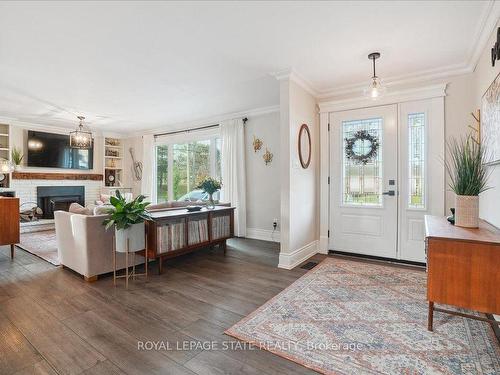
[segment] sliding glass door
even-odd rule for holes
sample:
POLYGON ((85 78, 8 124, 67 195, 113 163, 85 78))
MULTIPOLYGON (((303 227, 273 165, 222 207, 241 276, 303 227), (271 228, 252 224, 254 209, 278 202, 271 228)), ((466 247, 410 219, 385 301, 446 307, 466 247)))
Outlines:
POLYGON ((211 176, 220 179, 221 175, 221 145, 220 138, 216 137, 206 139, 160 144, 156 145, 156 201, 159 203, 170 200, 189 201, 206 200, 207 198, 203 191, 195 188, 203 177, 211 176))

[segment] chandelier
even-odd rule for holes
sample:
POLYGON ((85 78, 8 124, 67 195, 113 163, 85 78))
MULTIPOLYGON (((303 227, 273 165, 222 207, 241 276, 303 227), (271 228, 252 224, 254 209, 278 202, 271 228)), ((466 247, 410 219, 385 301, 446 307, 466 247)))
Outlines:
POLYGON ((76 130, 70 133, 70 147, 77 149, 91 149, 93 140, 91 132, 84 130, 83 121, 86 118, 82 116, 77 116, 80 122, 76 130))
POLYGON ((382 96, 385 93, 386 89, 382 84, 379 78, 376 74, 376 65, 375 60, 381 57, 380 52, 373 52, 368 55, 368 58, 373 61, 373 75, 371 79, 370 85, 364 90, 364 95, 369 98, 376 100, 382 96))

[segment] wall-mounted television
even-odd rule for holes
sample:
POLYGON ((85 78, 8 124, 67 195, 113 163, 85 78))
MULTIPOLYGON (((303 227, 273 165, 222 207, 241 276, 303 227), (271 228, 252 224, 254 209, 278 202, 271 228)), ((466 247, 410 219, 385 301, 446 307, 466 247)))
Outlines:
POLYGON ((76 169, 93 169, 93 148, 86 150, 74 149, 70 147, 69 139, 69 135, 48 133, 36 131, 28 131, 27 148, 27 166, 32 167, 57 168, 76 169))

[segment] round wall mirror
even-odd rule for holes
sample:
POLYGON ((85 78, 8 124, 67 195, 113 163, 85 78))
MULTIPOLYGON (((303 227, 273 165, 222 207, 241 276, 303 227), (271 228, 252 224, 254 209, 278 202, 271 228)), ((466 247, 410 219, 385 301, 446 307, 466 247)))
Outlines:
POLYGON ((298 149, 299 157, 302 168, 307 169, 310 163, 311 159, 311 137, 309 129, 306 124, 302 124, 299 131, 298 144, 298 149))

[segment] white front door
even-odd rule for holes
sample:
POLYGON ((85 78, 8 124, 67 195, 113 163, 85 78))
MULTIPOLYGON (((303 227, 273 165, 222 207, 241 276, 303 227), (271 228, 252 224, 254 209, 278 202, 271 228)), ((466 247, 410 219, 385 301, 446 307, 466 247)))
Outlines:
POLYGON ((329 250, 420 262, 425 262, 424 229, 424 214, 444 215, 445 188, 443 159, 444 153, 444 104, 443 97, 349 111, 334 112, 329 114, 330 132, 330 187, 329 250), (352 141, 360 131, 368 133, 378 144, 377 156, 368 158, 365 164, 352 155, 362 155, 370 150, 369 141, 352 141))
POLYGON ((390 105, 363 109, 330 113, 330 170, 330 246, 331 250, 391 258, 397 258, 398 193, 397 189, 398 173, 398 156, 397 105, 390 105), (375 145, 377 155, 373 155, 375 145), (360 160, 365 154, 366 160, 360 160))

